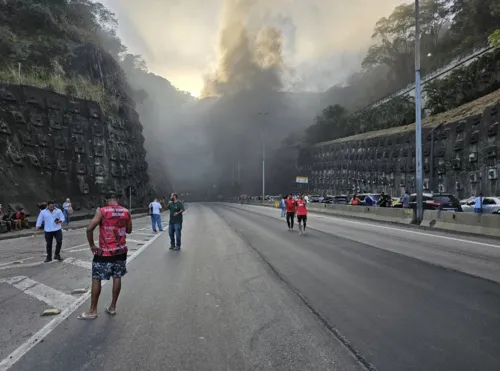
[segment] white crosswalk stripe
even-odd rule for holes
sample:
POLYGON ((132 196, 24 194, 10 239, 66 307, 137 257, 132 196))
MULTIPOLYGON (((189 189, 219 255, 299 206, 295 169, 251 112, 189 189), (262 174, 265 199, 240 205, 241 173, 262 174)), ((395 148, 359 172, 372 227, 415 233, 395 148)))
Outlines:
POLYGON ((67 264, 71 264, 85 269, 91 270, 92 268, 92 263, 89 261, 85 261, 70 257, 63 260, 63 262, 67 264))
POLYGON ((46 303, 52 307, 63 310, 76 300, 76 298, 72 296, 33 280, 24 276, 18 276, 7 279, 0 280, 0 284, 2 282, 7 283, 22 291, 26 294, 46 303))

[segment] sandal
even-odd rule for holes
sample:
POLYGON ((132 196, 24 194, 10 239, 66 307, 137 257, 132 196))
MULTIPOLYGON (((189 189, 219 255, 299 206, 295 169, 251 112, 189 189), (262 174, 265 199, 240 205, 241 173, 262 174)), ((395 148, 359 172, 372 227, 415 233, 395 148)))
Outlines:
POLYGON ((85 312, 81 314, 77 317, 77 319, 82 320, 93 320, 97 319, 98 315, 89 315, 89 314, 85 312))
POLYGON ((108 314, 113 316, 117 314, 116 309, 115 311, 111 311, 108 306, 105 310, 106 314, 107 312, 108 314))

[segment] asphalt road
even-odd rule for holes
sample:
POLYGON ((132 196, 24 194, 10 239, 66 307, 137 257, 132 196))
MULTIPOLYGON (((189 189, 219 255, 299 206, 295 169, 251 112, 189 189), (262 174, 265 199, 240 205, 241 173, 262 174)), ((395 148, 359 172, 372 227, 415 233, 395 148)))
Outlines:
MULTIPOLYGON (((0 270, 0 279, 11 279, 12 283, 0 282, 0 348, 2 352, 0 370, 83 370, 94 369, 117 370, 366 370, 473 370, 500 370, 500 255, 500 243, 488 240, 469 240, 448 235, 423 233, 390 226, 318 215, 309 215, 309 235, 302 237, 288 231, 277 210, 255 206, 208 204, 191 206, 185 217, 182 252, 167 251, 168 237, 165 233, 154 237, 146 229, 142 238, 147 242, 136 250, 125 278, 116 317, 105 316, 104 309, 109 300, 111 284, 104 286, 100 306, 100 317, 94 321, 77 321, 76 316, 88 307, 88 301, 78 300, 57 318, 38 317, 39 310, 47 306, 18 288, 11 277, 24 276, 66 293, 88 281, 90 272, 83 264, 57 264, 0 270), (4 332, 4 318, 14 336, 4 332)), ((58 296, 59 301, 69 300, 64 296, 58 296)), ((148 229, 145 219, 142 228, 148 229)))

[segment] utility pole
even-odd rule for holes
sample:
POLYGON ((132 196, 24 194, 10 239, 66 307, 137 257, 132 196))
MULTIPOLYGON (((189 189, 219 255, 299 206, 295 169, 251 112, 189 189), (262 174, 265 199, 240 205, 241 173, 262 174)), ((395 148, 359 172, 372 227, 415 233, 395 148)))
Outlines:
POLYGON ((262 202, 264 202, 265 198, 265 150, 264 133, 262 129, 261 130, 262 151, 262 202))
POLYGON ((238 158, 237 169, 237 179, 239 185, 240 183, 240 161, 238 158))
MULTIPOLYGON (((265 148, 264 131, 263 128, 262 128, 260 132, 261 133, 262 149, 262 202, 264 202, 265 198, 265 157, 266 153, 265 148)), ((262 115, 268 115, 268 112, 260 112, 257 114, 262 115)))
POLYGON ((422 117, 421 88, 420 71, 421 67, 420 58, 420 0, 415 0, 415 20, 416 24, 415 29, 415 100, 416 122, 415 134, 416 146, 416 155, 415 159, 416 163, 416 190, 417 198, 416 196, 417 208, 417 223, 420 224, 423 219, 423 191, 422 168, 422 117))

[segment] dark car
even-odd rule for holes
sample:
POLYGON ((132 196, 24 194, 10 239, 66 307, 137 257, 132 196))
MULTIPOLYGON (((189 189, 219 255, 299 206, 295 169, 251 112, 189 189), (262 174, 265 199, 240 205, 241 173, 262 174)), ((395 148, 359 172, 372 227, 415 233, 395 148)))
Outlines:
MULTIPOLYGON (((462 212, 462 208, 458 199, 454 195, 446 193, 423 193, 423 206, 424 210, 440 210, 462 212)), ((416 207, 416 194, 410 194, 410 208, 415 209, 416 207)), ((402 208, 402 203, 397 204, 393 206, 396 208, 402 208)))

